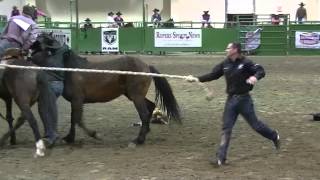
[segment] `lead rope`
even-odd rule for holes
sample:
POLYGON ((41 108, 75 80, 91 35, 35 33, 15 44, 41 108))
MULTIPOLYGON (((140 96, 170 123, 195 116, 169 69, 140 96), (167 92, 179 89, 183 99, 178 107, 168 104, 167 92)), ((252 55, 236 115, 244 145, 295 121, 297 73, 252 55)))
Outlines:
POLYGON ((213 95, 212 91, 208 88, 206 84, 199 82, 198 78, 195 77, 191 75, 187 76, 176 75, 164 74, 149 73, 143 72, 123 71, 115 70, 110 70, 90 69, 68 68, 47 67, 29 66, 22 66, 6 64, 0 64, 0 67, 4 68, 5 67, 9 68, 22 69, 42 70, 57 71, 81 72, 92 73, 102 73, 113 74, 132 75, 150 76, 155 77, 163 77, 170 78, 183 79, 189 82, 197 82, 197 84, 203 88, 206 93, 206 100, 210 101, 213 97, 213 95))

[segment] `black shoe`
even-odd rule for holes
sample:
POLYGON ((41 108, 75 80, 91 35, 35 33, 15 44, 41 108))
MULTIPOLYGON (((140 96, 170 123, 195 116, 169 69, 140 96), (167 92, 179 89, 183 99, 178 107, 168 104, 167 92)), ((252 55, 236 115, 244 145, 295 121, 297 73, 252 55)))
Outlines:
POLYGON ((280 149, 280 143, 281 145, 280 140, 280 136, 277 130, 276 133, 277 135, 275 140, 273 140, 274 145, 277 151, 278 150, 280 149))

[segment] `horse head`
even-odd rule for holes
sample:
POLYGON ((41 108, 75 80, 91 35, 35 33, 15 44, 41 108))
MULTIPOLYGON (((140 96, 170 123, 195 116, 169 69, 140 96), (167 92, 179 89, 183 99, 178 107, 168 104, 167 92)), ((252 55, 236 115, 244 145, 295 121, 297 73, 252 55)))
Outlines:
POLYGON ((38 35, 36 41, 32 44, 30 48, 33 52, 34 53, 41 51, 50 51, 52 53, 58 49, 62 47, 62 46, 59 42, 59 41, 54 38, 52 33, 42 33, 38 35))

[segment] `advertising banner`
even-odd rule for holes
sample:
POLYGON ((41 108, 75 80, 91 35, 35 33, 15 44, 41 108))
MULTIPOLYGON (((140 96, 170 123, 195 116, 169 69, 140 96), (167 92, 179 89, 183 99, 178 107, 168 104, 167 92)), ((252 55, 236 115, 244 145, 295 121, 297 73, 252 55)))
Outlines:
POLYGON ((101 51, 104 52, 119 52, 119 32, 118 28, 102 28, 101 31, 101 51))
POLYGON ((320 47, 320 32, 308 32, 296 31, 295 36, 295 47, 298 48, 304 48, 315 49, 319 49, 320 47))
POLYGON ((248 51, 257 49, 260 46, 261 42, 261 33, 260 33, 262 30, 263 29, 259 28, 254 31, 248 31, 245 36, 245 46, 244 50, 248 51))
POLYGON ((202 47, 202 33, 201 29, 155 29, 154 32, 154 46, 157 47, 202 47))

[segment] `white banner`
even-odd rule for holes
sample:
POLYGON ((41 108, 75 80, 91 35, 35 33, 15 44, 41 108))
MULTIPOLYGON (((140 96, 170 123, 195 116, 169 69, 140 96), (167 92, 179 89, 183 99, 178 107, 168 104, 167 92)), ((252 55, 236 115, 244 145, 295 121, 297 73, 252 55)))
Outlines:
POLYGON ((154 32, 154 46, 157 47, 202 47, 202 33, 201 29, 155 29, 154 32))
POLYGON ((101 51, 104 52, 118 52, 119 50, 119 33, 118 28, 102 28, 101 31, 101 51))
POLYGON ((38 32, 38 34, 40 34, 44 32, 47 33, 53 33, 53 37, 57 40, 58 40, 61 45, 65 44, 69 46, 70 49, 71 47, 71 30, 69 29, 39 29, 38 32))
POLYGON ((320 47, 320 32, 306 32, 296 31, 295 36, 295 47, 298 48, 304 48, 315 49, 319 49, 320 47))
POLYGON ((253 14, 254 12, 254 0, 227 0, 227 14, 253 14))
POLYGON ((262 29, 260 28, 259 28, 254 31, 250 31, 246 33, 245 38, 245 46, 244 50, 248 51, 257 49, 260 46, 261 42, 261 33, 260 33, 262 29))

